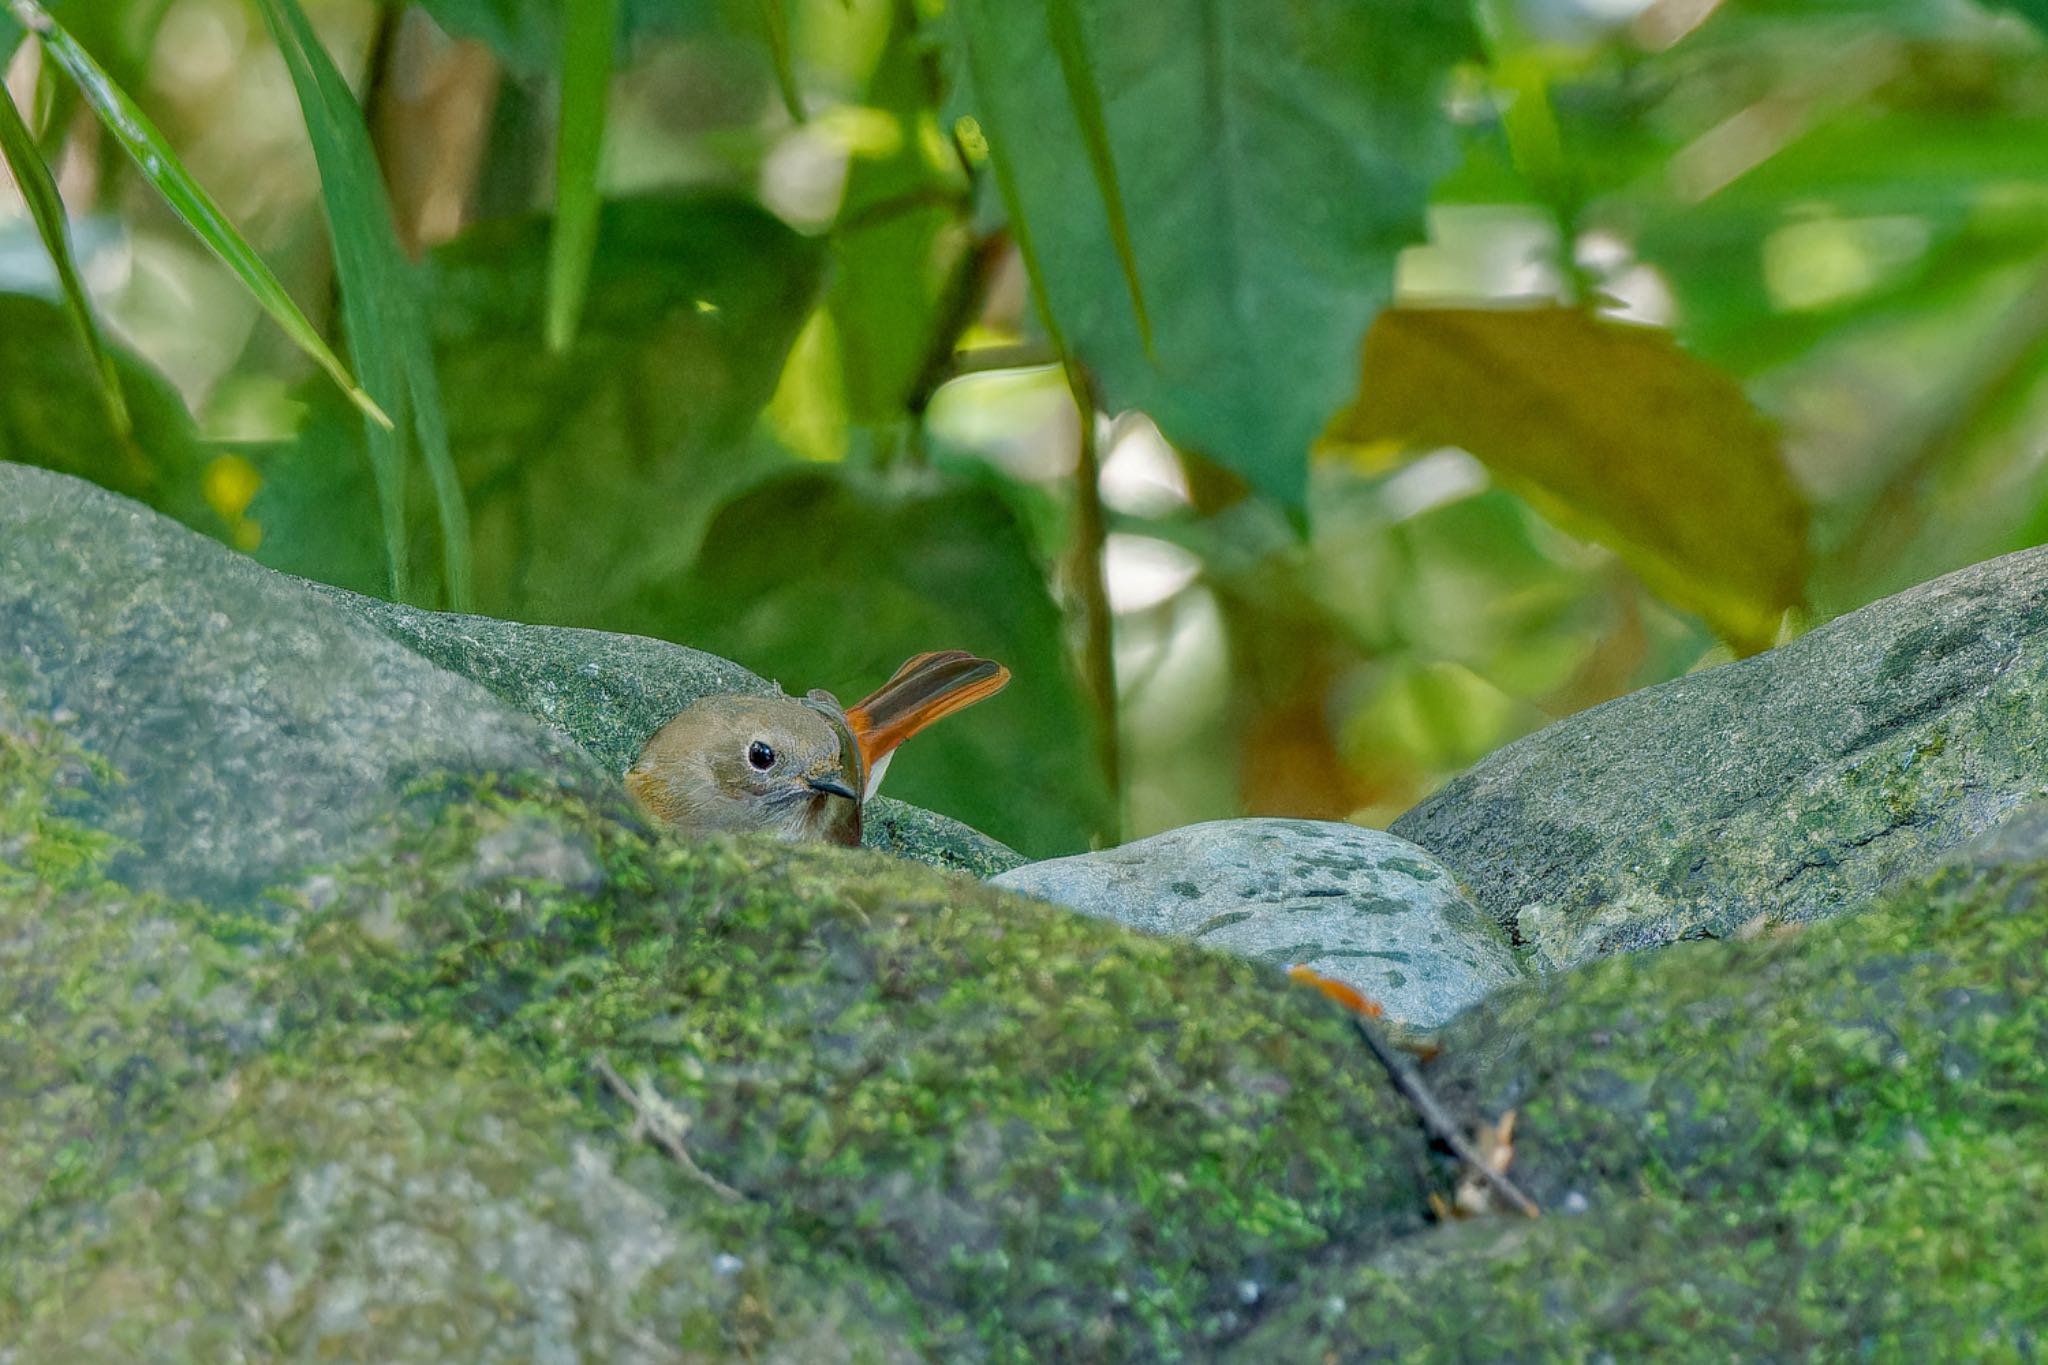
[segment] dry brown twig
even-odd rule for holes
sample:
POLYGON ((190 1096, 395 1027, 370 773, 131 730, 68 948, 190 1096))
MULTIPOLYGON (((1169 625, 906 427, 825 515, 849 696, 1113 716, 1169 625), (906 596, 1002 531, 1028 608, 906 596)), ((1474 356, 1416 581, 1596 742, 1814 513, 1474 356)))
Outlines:
POLYGON ((745 1195, 703 1170, 693 1159, 684 1144, 681 1125, 665 1111, 671 1108, 667 1101, 650 1089, 643 1094, 623 1078, 601 1052, 593 1057, 591 1065, 596 1075, 632 1109, 635 1118, 633 1136, 651 1141, 678 1164, 686 1174, 728 1202, 744 1202, 745 1195))
MULTIPOLYGON (((1505 1174, 1513 1155, 1514 1110, 1495 1124, 1480 1127, 1484 1155, 1469 1142, 1401 1051, 1380 1035, 1372 1021, 1383 1017, 1383 1008, 1348 984, 1299 963, 1285 969, 1289 979, 1315 989, 1346 1008, 1353 1025, 1400 1094, 1422 1119, 1426 1132, 1449 1148, 1472 1172, 1460 1182, 1457 1193, 1458 1208, 1468 1213, 1485 1209, 1486 1187, 1529 1218, 1540 1216, 1540 1207, 1505 1174)), ((1432 1193, 1430 1203, 1441 1215, 1449 1209, 1432 1193)))
MULTIPOLYGON (((1482 1182, 1514 1209, 1531 1218, 1540 1216, 1540 1208, 1505 1172, 1505 1161, 1498 1170, 1471 1143, 1441 1105, 1422 1078, 1393 1045, 1378 1035, 1367 1019, 1355 1013, 1352 1017, 1353 1026, 1386 1072, 1395 1089, 1415 1110, 1429 1134, 1448 1148, 1482 1182)), ((1499 1145, 1505 1145, 1512 1132, 1512 1115, 1500 1125, 1506 1130, 1499 1145)))

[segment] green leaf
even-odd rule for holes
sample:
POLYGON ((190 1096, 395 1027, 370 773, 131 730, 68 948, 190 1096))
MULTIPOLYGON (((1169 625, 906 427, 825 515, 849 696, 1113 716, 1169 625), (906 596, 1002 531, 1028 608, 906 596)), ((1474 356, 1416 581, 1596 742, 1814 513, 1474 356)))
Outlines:
POLYGON ((70 75, 88 104, 177 216, 214 252, 280 327, 373 420, 389 428, 391 420, 351 376, 252 246, 243 238, 181 162, 159 130, 81 45, 34 0, 7 0, 16 18, 39 37, 47 54, 70 75))
POLYGON ((1149 356, 1153 353, 1153 337, 1111 145, 1077 0, 1046 0, 1047 35, 1057 55, 1075 124, 1085 145, 1142 344, 1149 356))
POLYGON ((1237 470, 1265 493, 1297 506, 1304 495, 1308 446, 1354 386, 1357 342, 1390 293, 1396 252, 1421 234, 1424 196, 1453 153, 1437 97, 1447 65, 1473 47, 1464 7, 1412 0, 1073 0, 1074 17, 1103 103, 1097 120, 1076 97, 1051 24, 1038 5, 965 0, 951 8, 971 73, 970 104, 988 138, 996 177, 1048 312, 1047 324, 1098 376, 1109 408, 1143 407, 1173 440, 1237 470), (1120 249, 1101 187, 1101 164, 1113 163, 1130 255, 1120 249), (1133 261, 1155 344, 1148 354, 1123 268, 1133 261), (1106 152, 1091 155, 1089 124, 1106 132, 1106 152))
POLYGON ((551 250, 546 334, 549 346, 559 352, 567 347, 574 336, 598 240, 599 186, 606 109, 618 23, 617 0, 568 0, 556 166, 556 208, 551 250))
MULTIPOLYGON (((569 350, 556 354, 543 341, 549 251, 547 219, 537 216, 479 224, 431 257, 421 283, 434 338, 452 448, 472 519, 477 611, 518 619, 629 630, 616 608, 639 589, 687 565, 707 522, 727 492, 758 476, 773 454, 748 443, 754 420, 773 391, 794 337, 817 299, 823 251, 754 205, 729 200, 669 197, 606 204, 582 324, 569 350)), ((344 468, 360 466, 359 440, 315 394, 299 451, 275 455, 251 513, 265 529, 260 559, 291 572, 356 587, 363 562, 333 525, 376 526, 374 499, 367 479, 339 480, 323 468, 351 451, 344 468), (319 543, 300 551, 293 528, 304 528, 319 543)), ((415 516, 413 543, 425 544, 428 528, 415 516)))
POLYGON ((227 539, 227 524, 205 497, 205 478, 212 454, 200 441, 182 399, 165 379, 127 352, 110 345, 106 352, 125 396, 131 427, 126 436, 113 426, 103 396, 104 378, 77 342, 74 318, 52 301, 0 293, 0 460, 35 465, 79 476, 154 507, 206 533, 227 539))
POLYGON ((647 590, 633 603, 628 628, 665 635, 740 661, 798 693, 821 686, 850 703, 880 684, 905 659, 924 650, 962 647, 1006 663, 1014 678, 1003 693, 916 736, 892 763, 884 791, 957 817, 1035 857, 1076 851, 1107 826, 1108 802, 1097 764, 1091 717, 1065 655, 1065 628, 1017 515, 1004 498, 985 487, 962 483, 905 492, 870 485, 840 468, 793 472, 738 497, 717 515, 689 572, 647 590))
POLYGON ((34 0, 8 0, 17 19, 43 42, 43 50, 72 78, 94 113, 174 212, 242 283, 256 302, 362 411, 384 426, 391 426, 391 419, 356 382, 270 269, 180 160, 158 128, 80 45, 34 0))
POLYGON ((392 591, 402 599, 412 595, 405 501, 406 433, 416 438, 435 489, 443 547, 443 567, 450 605, 465 610, 471 600, 468 521, 449 447, 429 333, 417 302, 418 276, 398 242, 376 157, 359 107, 296 0, 263 0, 262 10, 293 79, 316 158, 352 355, 379 403, 405 418, 406 432, 365 424, 365 435, 378 483, 392 591))
POLYGON ((906 402, 940 346, 949 346, 958 320, 952 317, 961 259, 969 244, 969 188, 949 149, 943 162, 933 159, 932 146, 944 147, 930 103, 931 89, 913 22, 898 18, 872 75, 862 103, 895 118, 899 135, 889 155, 854 157, 850 165, 841 212, 831 237, 833 268, 827 302, 839 339, 847 408, 855 421, 878 424, 902 419, 906 402))
POLYGON ((786 0, 756 0, 760 23, 774 69, 779 93, 786 111, 794 122, 802 123, 807 120, 801 90, 796 76, 791 54, 788 16, 785 9, 786 0))
POLYGON ((1561 524, 1611 545, 1660 596, 1703 615, 1730 644, 1751 651, 1773 644, 1783 612, 1801 604, 1807 565, 1807 507, 1782 462, 1776 434, 1729 378, 1679 349, 1667 333, 1564 308, 1540 307, 1522 310, 1398 309, 1384 312, 1365 343, 1359 399, 1334 424, 1330 435, 1372 457, 1374 446, 1418 452, 1447 445, 1464 448, 1561 524))
POLYGON ((98 326, 72 251, 66 211, 56 184, 35 145, 33 135, 8 93, 0 88, 0 159, 4 159, 27 205, 57 274, 80 340, 99 372, 101 397, 117 440, 125 442, 132 437, 132 426, 113 360, 98 326))
MULTIPOLYGON (((484 42, 518 77, 531 80, 557 72, 565 43, 562 0, 419 0, 421 6, 446 32, 484 42)), ((618 0, 623 35, 628 41, 652 34, 689 34, 705 30, 738 0, 618 0)))
POLYGON ((2039 30, 2048 33, 2048 0, 1989 0, 1993 9, 2003 9, 2019 15, 2039 30))
POLYGON ((419 0, 422 8, 448 33, 481 41, 504 63, 521 76, 534 77, 553 68, 560 50, 559 18, 554 5, 537 0, 419 0))

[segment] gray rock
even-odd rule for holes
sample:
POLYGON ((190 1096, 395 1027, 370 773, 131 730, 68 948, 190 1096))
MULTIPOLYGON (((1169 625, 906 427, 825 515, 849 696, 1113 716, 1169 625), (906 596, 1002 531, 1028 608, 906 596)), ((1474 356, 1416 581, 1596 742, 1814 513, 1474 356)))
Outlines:
MULTIPOLYGON (((605 801, 625 801, 615 779, 647 736, 685 702, 710 690, 769 690, 772 686, 724 660, 657 641, 416 611, 279 575, 122 497, 50 471, 0 463, 0 692, 19 712, 59 716, 122 780, 85 783, 76 800, 91 822, 129 842, 115 870, 130 883, 214 900, 246 898, 309 865, 345 859, 364 847, 409 789, 450 775, 521 774, 605 801)), ((984 874, 1016 862, 1011 851, 955 822, 891 802, 873 810, 871 842, 918 860, 984 874)))
POLYGON ((1456 869, 1478 902, 1549 967, 1688 938, 1728 936, 1752 921, 1808 921, 1834 914, 1997 823, 2019 805, 2048 793, 2048 549, 2033 549, 1974 566, 1859 610, 1770 653, 1661 685, 1576 715, 1502 749, 1391 826, 1456 869))
POLYGON ((478 685, 430 664, 381 633, 336 613, 309 586, 265 568, 126 499, 63 475, 0 464, 0 691, 21 711, 67 718, 71 732, 121 774, 119 781, 87 781, 75 797, 77 812, 129 844, 113 871, 131 884, 218 900, 247 898, 303 866, 347 857, 360 849, 411 782, 448 773, 535 773, 596 795, 610 786, 604 769, 565 737, 499 704, 478 685))
POLYGON ((1523 977, 1504 932, 1465 897, 1450 872, 1423 850, 1383 832, 1339 823, 1278 819, 1241 819, 1195 824, 1112 849, 1024 865, 993 879, 994 884, 1157 935, 1177 937, 1278 966, 1300 964, 1350 985, 1382 1006, 1390 1019, 1415 1028, 1435 1028, 1487 994, 1523 977))

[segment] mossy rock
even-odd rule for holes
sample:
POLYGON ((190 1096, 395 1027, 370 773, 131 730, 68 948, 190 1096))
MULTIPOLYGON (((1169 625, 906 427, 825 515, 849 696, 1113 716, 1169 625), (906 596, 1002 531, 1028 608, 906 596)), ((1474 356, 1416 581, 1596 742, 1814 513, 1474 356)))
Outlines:
MULTIPOLYGON (((1875 908, 1819 925, 1614 959, 1487 1003, 1448 1030, 1427 1075, 1466 1122, 1517 1110, 1515 1173, 1549 1210, 1542 1220, 1431 1221, 1458 1179, 1380 1077, 1339 1008, 1262 966, 1026 901, 970 879, 871 852, 672 838, 641 823, 599 760, 556 731, 357 623, 330 639, 309 589, 302 639, 272 619, 300 680, 324 655, 390 666, 490 722, 425 755, 368 737, 376 764, 315 774, 381 797, 345 813, 344 837, 299 843, 271 816, 253 835, 227 818, 275 789, 233 793, 213 751, 259 715, 306 755, 354 715, 327 693, 246 687, 219 706, 218 678, 102 677, 106 649, 171 668, 180 631, 224 630, 249 670, 270 658, 217 599, 124 578, 125 596, 0 578, 0 632, 23 651, 0 681, 0 1248, 0 1359, 1047 1359, 1788 1356, 1847 1348, 1874 1358, 2038 1358, 2048 1305, 2035 1283, 2048 1246, 2048 821, 2031 817, 1875 908), (639 1089, 641 1121, 595 1073, 600 1056, 639 1089), (691 1166, 648 1140, 649 1115, 691 1166), (76 622, 133 630, 100 640, 76 622)), ((135 521, 140 559, 120 561, 119 527, 85 525, 51 502, 0 511, 49 541, 0 540, 0 560, 73 551, 173 575, 190 549, 135 521)))
POLYGON ((1243 1359, 1702 1359, 2038 1360, 2048 1345, 2048 1293, 2038 1272, 2048 1248, 2048 821, 2036 811, 2019 827, 1862 915, 1744 942, 1692 945, 1601 964, 1485 1005, 1447 1031, 1431 1079, 1460 1113, 1517 1116, 1513 1173, 1549 1211, 1539 1222, 1497 1216, 1439 1228, 1391 1246, 1355 1248, 1242 1343, 1243 1359))
POLYGON ((863 1359, 889 1355, 1170 1357, 1226 1340, 1329 1247, 1421 1227, 1423 1141, 1325 1002, 1255 965, 1071 915, 871 852, 658 839, 552 783, 420 792, 390 819, 383 848, 234 911, 127 890, 103 875, 111 841, 52 810, 89 761, 49 726, 17 724, 0 749, 8 875, 0 885, 0 1049, 13 1083, 0 1105, 8 1193, 0 1337, 90 1353, 191 1322, 197 1335, 164 1337, 192 1360, 265 1352, 427 1359, 433 1321, 440 1358, 514 1358, 544 1339, 629 1356, 631 1340, 806 1358, 823 1334, 863 1359), (694 1162, 747 1197, 729 1204, 634 1135, 621 1103, 592 1074, 600 1054, 677 1116, 694 1162), (576 1268, 626 1261, 645 1269, 645 1290, 578 1298, 576 1268), (554 1247, 531 1262, 478 1237, 554 1247), (565 1205, 636 1208, 627 1225, 565 1205), (93 1308, 111 1282, 124 1286, 119 1313, 93 1308))
POLYGON ((0 726, 0 1055, 12 1083, 0 1101, 0 1336, 50 1358, 318 1353, 353 1359, 521 1359, 553 1351, 628 1358, 1356 1358, 1794 1355, 1852 1340, 1870 1354, 2026 1358, 2048 1327, 2048 1300, 2035 1287, 2048 1182, 2048 866, 1966 863, 1871 914, 1793 933, 1616 959, 1483 1006, 1447 1032, 1429 1079, 1468 1120, 1518 1110, 1516 1175, 1550 1212, 1435 1226, 1426 1202, 1455 1183, 1330 1005, 1252 964, 1049 909, 874 853, 656 839, 548 783, 423 793, 392 817, 384 852, 306 878, 241 911, 132 892, 104 877, 111 839, 54 813, 67 786, 109 777, 57 731, 15 719, 0 726), (746 1196, 731 1204, 646 1142, 591 1068, 599 1055, 660 1103, 698 1166, 746 1196))
POLYGON ((1776 650, 1625 696, 1566 719, 1497 751, 1393 823, 1391 831, 1426 848, 1459 873, 1472 894, 1546 970, 1692 938, 1728 937, 1750 922, 1807 922, 1849 910, 2048 793, 2048 547, 2009 555, 1944 576, 1830 622, 1776 650))

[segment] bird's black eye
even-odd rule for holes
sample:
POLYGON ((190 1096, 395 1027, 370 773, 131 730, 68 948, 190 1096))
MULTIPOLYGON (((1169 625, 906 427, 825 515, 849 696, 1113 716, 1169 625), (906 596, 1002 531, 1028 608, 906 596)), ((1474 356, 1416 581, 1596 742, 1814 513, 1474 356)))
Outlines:
POLYGON ((775 750, 767 743, 757 740, 750 744, 747 754, 748 761, 753 768, 759 771, 766 771, 774 765, 776 758, 775 750))

